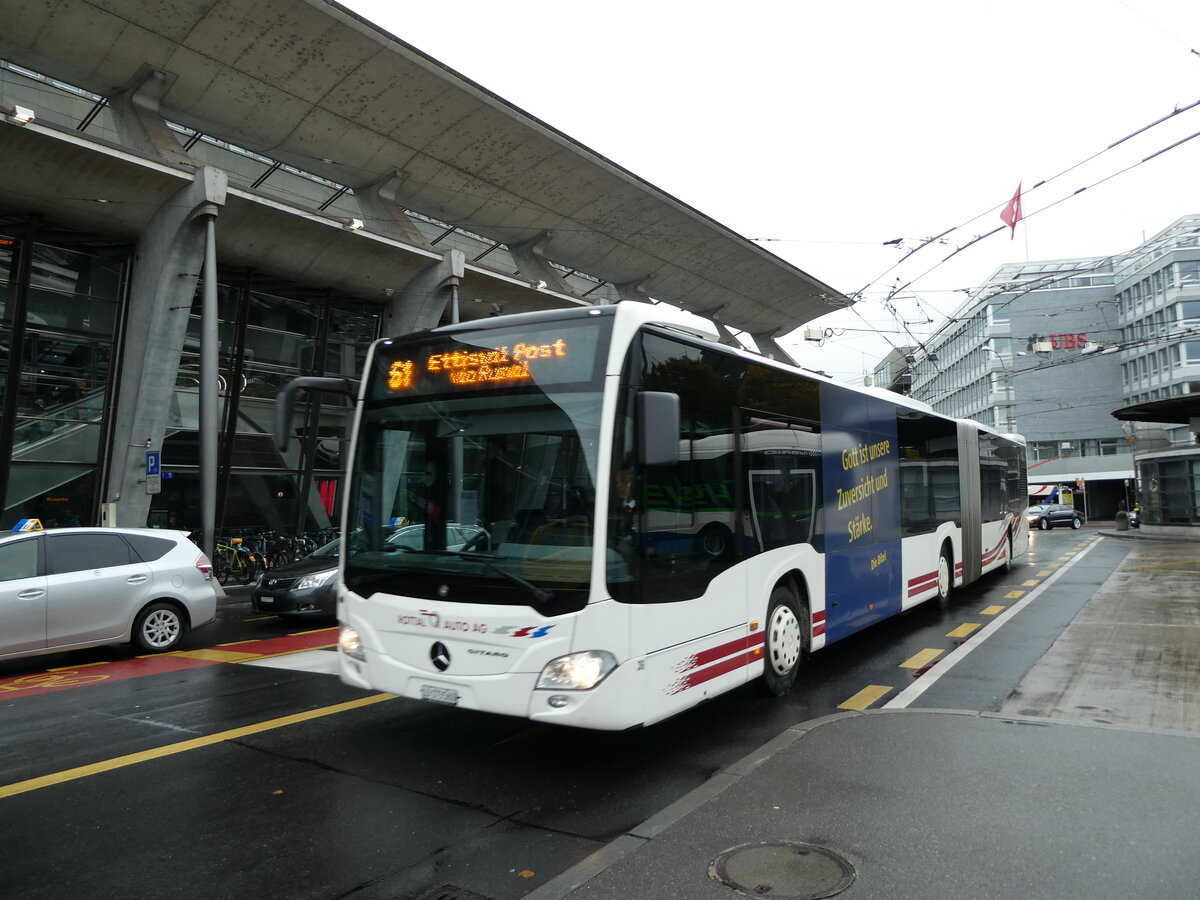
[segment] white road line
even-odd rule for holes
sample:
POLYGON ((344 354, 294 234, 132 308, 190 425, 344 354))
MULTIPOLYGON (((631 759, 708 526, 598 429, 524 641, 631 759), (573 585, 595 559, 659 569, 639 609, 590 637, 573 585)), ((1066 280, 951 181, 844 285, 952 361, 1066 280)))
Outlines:
POLYGON ((901 709, 906 708, 970 653, 992 635, 1010 619, 1023 609, 1095 547, 1102 540, 1096 537, 1091 544, 1077 554, 1026 596, 998 616, 973 637, 961 645, 882 707, 882 709, 901 709))
POLYGON ((240 664, 255 666, 333 675, 338 674, 338 654, 331 649, 316 649, 282 655, 259 660, 249 660, 240 664))

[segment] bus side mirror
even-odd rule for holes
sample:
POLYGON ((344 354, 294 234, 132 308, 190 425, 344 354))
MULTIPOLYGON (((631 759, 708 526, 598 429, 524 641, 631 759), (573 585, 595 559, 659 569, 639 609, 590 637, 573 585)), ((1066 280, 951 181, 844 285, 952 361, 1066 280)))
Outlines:
POLYGON ((667 392, 643 392, 637 395, 637 419, 636 426, 638 463, 644 466, 663 466, 676 465, 680 458, 680 403, 678 394, 667 392))
POLYGON ((277 396, 275 409, 274 442, 279 453, 285 452, 287 448, 296 393, 301 390, 320 391, 345 394, 353 399, 357 392, 359 382, 348 378, 306 376, 293 379, 287 383, 277 396))

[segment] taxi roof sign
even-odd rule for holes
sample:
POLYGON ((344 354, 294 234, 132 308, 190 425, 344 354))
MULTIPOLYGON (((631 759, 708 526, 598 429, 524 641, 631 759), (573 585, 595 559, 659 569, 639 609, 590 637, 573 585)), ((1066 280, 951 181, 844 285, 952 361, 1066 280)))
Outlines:
POLYGON ((40 519, 27 518, 19 520, 12 530, 15 532, 28 532, 44 530, 40 519))

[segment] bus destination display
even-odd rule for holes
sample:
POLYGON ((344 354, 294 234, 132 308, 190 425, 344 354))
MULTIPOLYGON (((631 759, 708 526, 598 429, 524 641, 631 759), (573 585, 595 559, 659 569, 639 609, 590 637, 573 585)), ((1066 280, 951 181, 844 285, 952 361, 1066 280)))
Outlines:
POLYGON ((595 366, 596 328, 585 331, 566 326, 555 331, 520 335, 508 331, 474 335, 470 339, 402 346, 389 350, 381 349, 378 360, 380 376, 375 396, 384 397, 411 394, 457 393, 474 389, 520 387, 524 385, 552 386, 586 382, 592 378, 595 366))

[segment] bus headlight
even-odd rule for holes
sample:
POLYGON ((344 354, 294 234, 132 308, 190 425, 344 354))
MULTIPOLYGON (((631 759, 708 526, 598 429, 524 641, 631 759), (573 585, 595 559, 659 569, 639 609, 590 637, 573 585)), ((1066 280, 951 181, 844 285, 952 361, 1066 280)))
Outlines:
POLYGON ((329 570, 310 574, 303 576, 295 586, 295 590, 303 590, 310 589, 322 586, 330 579, 337 575, 337 568, 329 570))
POLYGON ((366 653, 358 632, 350 626, 342 625, 339 636, 339 646, 342 652, 351 657, 360 661, 366 662, 366 653))
POLYGON ((543 670, 536 685, 537 689, 558 690, 591 690, 601 682, 618 665, 615 657, 607 651, 584 651, 560 657, 551 661, 543 670))

